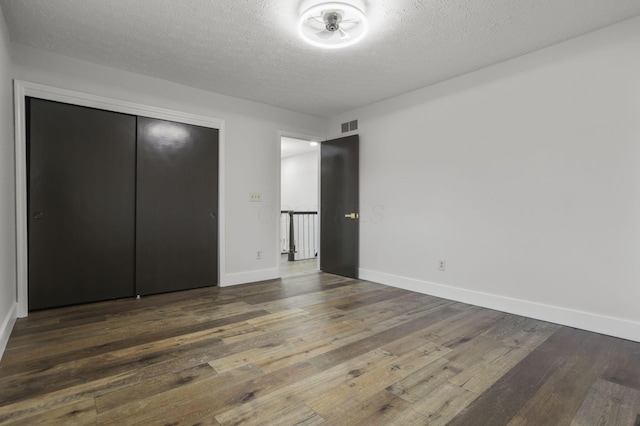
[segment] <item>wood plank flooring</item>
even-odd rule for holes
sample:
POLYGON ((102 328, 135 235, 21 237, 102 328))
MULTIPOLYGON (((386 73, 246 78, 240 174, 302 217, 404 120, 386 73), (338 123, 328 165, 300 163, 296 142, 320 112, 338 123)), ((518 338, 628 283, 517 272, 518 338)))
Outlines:
POLYGON ((288 255, 286 254, 281 255, 280 267, 281 277, 286 278, 292 277, 294 276, 305 275, 319 270, 318 259, 316 258, 307 259, 292 261, 288 261, 288 255))
POLYGON ((640 425, 640 344, 367 282, 319 273, 229 288, 209 288, 37 312, 17 322, 0 365, 0 424, 237 425, 361 425, 640 425))

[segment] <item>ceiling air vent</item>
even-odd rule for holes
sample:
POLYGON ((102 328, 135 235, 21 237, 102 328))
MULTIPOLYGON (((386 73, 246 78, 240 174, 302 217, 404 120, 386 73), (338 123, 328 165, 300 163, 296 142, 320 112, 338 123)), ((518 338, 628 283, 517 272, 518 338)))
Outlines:
POLYGON ((341 132, 344 133, 357 130, 358 128, 358 120, 354 120, 349 122, 343 123, 341 125, 341 132))

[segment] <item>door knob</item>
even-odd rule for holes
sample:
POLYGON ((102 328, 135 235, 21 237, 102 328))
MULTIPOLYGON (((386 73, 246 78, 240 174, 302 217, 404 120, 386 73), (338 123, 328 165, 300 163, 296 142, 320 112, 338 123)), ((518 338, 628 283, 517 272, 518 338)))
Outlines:
POLYGON ((358 217, 360 216, 356 213, 352 213, 348 214, 345 214, 345 218, 356 219, 360 218, 358 217))
POLYGON ((38 220, 42 218, 43 218, 44 214, 42 211, 38 211, 40 212, 36 212, 33 217, 38 220))
POLYGON ((216 218, 216 214, 212 212, 211 211, 210 216, 213 220, 214 219, 216 218))

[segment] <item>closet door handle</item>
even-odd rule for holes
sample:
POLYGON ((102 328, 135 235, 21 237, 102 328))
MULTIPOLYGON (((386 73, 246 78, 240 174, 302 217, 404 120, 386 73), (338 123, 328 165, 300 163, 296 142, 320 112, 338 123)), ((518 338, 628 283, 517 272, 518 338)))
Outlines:
POLYGON ((210 212, 210 216, 213 220, 214 219, 216 218, 216 214, 212 212, 210 212))
POLYGON ((33 217, 34 217, 34 219, 38 220, 43 218, 44 214, 44 212, 40 211, 38 212, 36 212, 33 217))

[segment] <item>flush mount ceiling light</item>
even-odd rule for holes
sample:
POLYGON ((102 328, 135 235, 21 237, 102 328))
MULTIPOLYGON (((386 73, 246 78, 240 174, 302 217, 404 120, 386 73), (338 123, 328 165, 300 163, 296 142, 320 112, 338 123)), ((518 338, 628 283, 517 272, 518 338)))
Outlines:
POLYGON ((341 48, 353 45, 362 39, 367 31, 367 23, 362 3, 353 1, 347 2, 316 2, 309 7, 309 2, 306 2, 306 7, 301 15, 298 28, 300 36, 307 42, 318 47, 332 49, 341 48))

